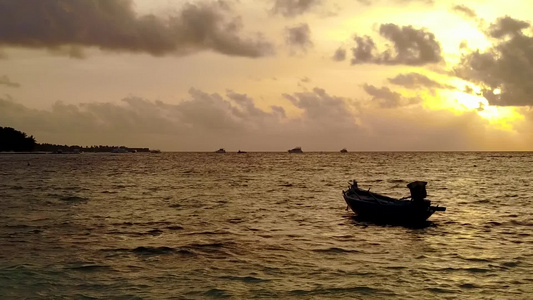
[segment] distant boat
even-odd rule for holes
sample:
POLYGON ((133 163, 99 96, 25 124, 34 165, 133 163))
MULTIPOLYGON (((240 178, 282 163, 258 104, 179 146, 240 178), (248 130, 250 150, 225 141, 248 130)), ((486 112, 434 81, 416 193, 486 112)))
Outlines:
POLYGON ((113 148, 112 153, 129 153, 128 149, 127 149, 124 147, 119 147, 114 149, 113 148))
POLYGON ((302 147, 296 147, 287 151, 290 153, 303 153, 302 149, 300 148, 302 147))
POLYGON ((237 150, 239 151, 236 153, 248 153, 245 151, 237 150))
POLYGON ((216 153, 226 153, 225 149, 221 148, 218 150, 214 152, 216 153))
POLYGON ((406 224, 410 224, 423 222, 431 216, 435 211, 445 211, 447 207, 436 206, 432 206, 430 200, 424 199, 427 195, 425 187, 427 183, 422 181, 415 181, 407 185, 411 192, 411 196, 400 199, 393 198, 361 189, 357 186, 357 182, 354 180, 348 190, 343 191, 343 196, 347 204, 355 214, 364 219, 394 224, 395 223, 406 224), (404 200, 410 198, 412 200, 404 200))
POLYGON ((347 153, 348 152, 346 148, 344 148, 339 151, 342 153, 347 153))
POLYGON ((83 153, 80 149, 76 148, 70 151, 63 151, 62 149, 58 149, 55 151, 51 153, 53 154, 79 154, 83 153))

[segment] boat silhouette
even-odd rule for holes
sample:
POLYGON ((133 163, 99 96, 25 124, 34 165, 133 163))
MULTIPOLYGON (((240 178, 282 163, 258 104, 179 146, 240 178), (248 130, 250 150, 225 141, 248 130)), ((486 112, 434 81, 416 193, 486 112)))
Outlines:
POLYGON ((302 149, 300 148, 302 147, 296 147, 287 151, 290 153, 303 153, 302 149))
POLYGON ((425 187, 428 182, 418 181, 412 182, 407 185, 411 192, 411 196, 398 199, 393 198, 366 190, 360 189, 354 179, 347 191, 343 191, 343 196, 349 208, 360 218, 381 222, 388 223, 416 224, 426 221, 435 211, 445 211, 447 207, 437 206, 432 206, 430 200, 424 199, 427 195, 425 187))

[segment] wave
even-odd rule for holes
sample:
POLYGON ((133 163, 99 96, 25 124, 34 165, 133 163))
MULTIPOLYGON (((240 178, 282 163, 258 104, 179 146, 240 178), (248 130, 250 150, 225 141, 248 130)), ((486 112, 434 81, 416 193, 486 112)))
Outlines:
POLYGON ((152 229, 152 230, 140 232, 134 231, 128 231, 112 230, 105 233, 107 234, 116 235, 120 235, 139 236, 148 236, 146 235, 153 236, 158 236, 164 233, 163 232, 163 231, 159 229, 152 229))
POLYGON ((164 232, 158 229, 153 229, 149 231, 144 234, 155 236, 161 235, 164 232))
POLYGON ((166 229, 173 230, 181 230, 185 229, 181 226, 177 225, 170 225, 172 226, 167 226, 166 229))
POLYGON ((311 251, 322 253, 331 254, 354 253, 360 253, 360 251, 358 250, 345 249, 337 247, 330 247, 332 248, 320 249, 315 249, 311 251))
POLYGON ((390 179, 386 181, 389 183, 407 183, 407 181, 406 180, 398 179, 390 179))
POLYGON ((112 224, 112 225, 117 226, 124 226, 122 225, 131 226, 151 226, 164 225, 168 225, 172 224, 172 222, 166 221, 158 221, 140 222, 131 222, 127 221, 129 222, 113 223, 112 224))
POLYGON ((226 279, 236 281, 241 281, 247 283, 253 283, 266 282, 270 281, 270 280, 252 276, 222 276, 219 278, 226 279))
POLYGON ((128 252, 133 253, 139 255, 164 255, 176 253, 182 253, 178 249, 166 246, 138 246, 140 247, 132 248, 121 248, 107 249, 103 249, 100 251, 107 252, 117 252, 119 253, 124 252, 128 252))
POLYGON ((456 291, 451 289, 440 288, 436 287, 433 287, 424 289, 430 292, 439 294, 452 293, 456 293, 456 291))
POLYGON ((211 231, 207 230, 209 231, 203 231, 189 232, 185 234, 188 235, 225 235, 232 234, 231 232, 224 230, 217 230, 211 231))
POLYGON ((215 289, 211 289, 203 293, 203 295, 210 297, 219 298, 230 298, 232 295, 227 291, 222 289, 218 289, 214 288, 215 289))
POLYGON ((89 200, 89 198, 82 197, 76 196, 65 196, 58 198, 61 200, 67 202, 75 203, 76 202, 85 202, 89 200))
POLYGON ((220 258, 221 256, 225 257, 232 256, 226 249, 233 247, 234 242, 221 243, 223 242, 215 242, 213 243, 205 243, 207 244, 194 243, 178 247, 160 246, 141 246, 133 248, 123 248, 101 249, 101 251, 105 252, 118 253, 127 252, 139 255, 144 255, 148 256, 155 255, 167 255, 176 254, 189 256, 190 255, 198 255, 202 253, 205 255, 214 255, 220 258))
POLYGON ((151 255, 168 254, 175 253, 176 249, 175 248, 167 247, 168 246, 153 247, 147 246, 149 247, 141 246, 131 250, 134 253, 144 255, 151 255))
POLYGON ((74 270, 84 272, 93 272, 104 271, 108 272, 110 271, 114 271, 114 270, 111 266, 107 265, 91 264, 85 264, 87 265, 83 265, 68 267, 65 268, 67 269, 74 270))
POLYGON ((349 296, 355 294, 368 295, 377 296, 375 295, 390 296, 396 296, 397 294, 390 290, 386 289, 380 289, 367 286, 354 286, 356 287, 336 288, 322 288, 310 290, 295 290, 289 291, 289 294, 293 296, 329 296, 334 297, 345 296, 349 296))
POLYGON ((472 289, 479 288, 479 286, 474 284, 468 283, 463 284, 459 285, 460 288, 467 289, 472 289))

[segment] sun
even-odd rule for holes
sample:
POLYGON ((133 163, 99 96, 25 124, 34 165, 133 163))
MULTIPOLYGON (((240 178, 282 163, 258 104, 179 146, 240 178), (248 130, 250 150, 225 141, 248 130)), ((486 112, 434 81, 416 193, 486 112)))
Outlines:
POLYGON ((488 121, 492 125, 500 129, 508 130, 512 130, 516 122, 523 120, 524 116, 519 113, 515 107, 491 106, 485 98, 476 93, 477 87, 473 87, 473 93, 468 93, 461 91, 449 91, 449 99, 454 99, 448 103, 452 105, 452 108, 458 111, 474 111, 482 118, 488 121))
POLYGON ((517 111, 515 107, 502 107, 490 106, 486 106, 481 109, 478 113, 481 117, 488 120, 491 124, 495 125, 500 128, 508 130, 513 130, 515 123, 524 120, 525 117, 517 111))
POLYGON ((469 93, 464 91, 456 90, 437 90, 435 94, 427 93, 420 96, 425 99, 424 104, 425 107, 432 110, 447 110, 459 115, 469 112, 475 112, 481 118, 485 120, 492 126, 496 128, 509 131, 513 131, 517 123, 524 120, 524 116, 520 113, 516 107, 506 107, 490 105, 486 99, 479 94, 479 88, 472 86, 473 91, 469 93))

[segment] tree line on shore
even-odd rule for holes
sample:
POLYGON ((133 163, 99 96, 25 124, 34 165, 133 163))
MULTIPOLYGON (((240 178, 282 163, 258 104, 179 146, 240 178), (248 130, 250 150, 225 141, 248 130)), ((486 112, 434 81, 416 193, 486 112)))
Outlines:
POLYGON ((33 136, 28 137, 26 133, 16 130, 10 127, 0 127, 0 151, 10 151, 19 152, 30 151, 34 151, 37 143, 33 136))
MULTIPOLYGON (((31 152, 35 151, 42 152, 60 152, 65 153, 72 152, 111 152, 115 149, 119 148, 119 146, 99 145, 90 146, 66 145, 61 145, 45 143, 37 143, 34 137, 10 127, 0 127, 0 152, 31 152)), ((122 146, 121 148, 131 152, 150 152, 150 148, 131 148, 122 146)))

